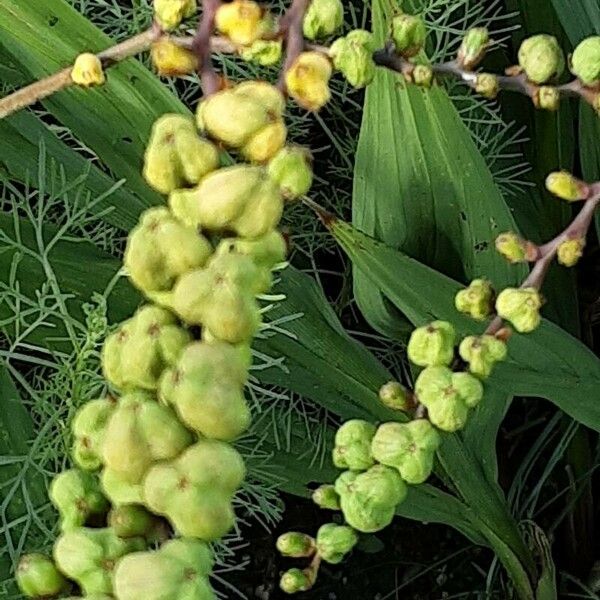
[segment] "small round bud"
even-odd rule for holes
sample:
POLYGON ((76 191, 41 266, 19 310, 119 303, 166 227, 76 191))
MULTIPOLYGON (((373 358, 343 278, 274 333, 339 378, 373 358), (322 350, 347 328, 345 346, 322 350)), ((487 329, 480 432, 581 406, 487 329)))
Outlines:
POLYGON ((308 39, 313 40, 330 36, 334 34, 343 24, 344 8, 341 0, 312 0, 305 15, 303 23, 303 30, 304 36, 308 39))
POLYGON ((30 554, 22 557, 19 562, 15 575, 18 587, 23 594, 29 598, 51 597, 57 595, 67 587, 67 581, 59 571, 51 559, 41 554, 30 554))
POLYGON ((77 85, 87 87, 104 84, 106 80, 101 61, 95 54, 89 53, 83 53, 78 56, 71 72, 71 80, 77 85))
POLYGON ((319 556, 326 562, 333 564, 337 564, 341 562, 345 555, 349 553, 358 541, 358 537, 355 531, 351 527, 338 525, 333 523, 329 523, 320 527, 317 533, 316 543, 319 556))
POLYGON ((481 279, 477 279, 472 281, 468 288, 458 292, 455 298, 455 306, 459 312, 470 315, 473 319, 480 320, 484 320, 492 314, 493 306, 494 291, 489 281, 481 279))
POLYGON ((329 58, 319 51, 309 51, 300 54, 285 75, 286 86, 289 93, 300 106, 311 111, 318 111, 329 101, 331 94, 329 87, 329 83, 333 70, 329 58))
POLYGON ((483 335, 481 336, 467 336, 461 343, 459 347, 459 353, 462 359, 466 361, 469 365, 469 371, 473 374, 483 379, 489 377, 494 367, 496 362, 504 360, 507 354, 507 350, 506 343, 491 335, 483 335))
POLYGON ((375 75, 376 68, 372 57, 375 47, 372 33, 364 30, 353 30, 345 37, 340 38, 333 43, 329 53, 335 68, 340 71, 352 86, 356 88, 361 88, 371 83, 375 75))
POLYGON ((391 37, 398 53, 407 58, 412 57, 419 53, 424 46, 427 34, 426 27, 423 19, 417 16, 405 14, 400 14, 393 17, 391 27, 391 37))
POLYGON ((267 171, 271 179, 277 183, 284 198, 289 201, 294 200, 303 196, 310 190, 313 180, 313 173, 311 165, 312 159, 310 153, 306 148, 298 146, 286 146, 275 155, 268 165, 267 171))
POLYGON ((591 87, 597 87, 600 83, 600 36, 593 36, 585 39, 575 48, 571 60, 571 70, 580 80, 585 85, 591 87))
POLYGON ((257 3, 252 0, 232 0, 234 1, 222 4, 217 11, 215 18, 215 25, 219 32, 228 37, 233 43, 243 45, 250 45, 258 39, 268 31, 271 24, 270 19, 265 18, 265 13, 262 7, 257 3))
POLYGON ((427 65, 416 65, 413 70, 412 75, 413 82, 417 85, 423 87, 430 88, 433 80, 433 70, 427 65))
POLYGON ((279 536, 276 543, 277 550, 284 556, 295 558, 311 557, 315 551, 315 541, 311 536, 297 532, 288 532, 279 536))
POLYGON ((108 516, 108 524, 119 538, 143 537, 147 537, 152 534, 157 525, 157 519, 142 506, 138 505, 122 505, 112 509, 108 516))
POLYGON ((482 73, 477 75, 475 82, 475 91, 488 99, 495 99, 499 92, 499 81, 496 75, 486 73, 482 73))
POLYGON ((421 367, 439 365, 449 365, 454 356, 454 349, 456 334, 454 328, 449 322, 441 321, 435 321, 427 325, 420 327, 414 330, 410 338, 407 348, 408 357, 415 364, 421 367))
POLYGON ((272 66, 276 64, 281 60, 282 54, 282 42, 279 40, 262 40, 260 39, 248 46, 241 46, 238 51, 240 56, 243 60, 263 66, 272 66))
POLYGON ((280 588, 284 593, 292 594, 304 591, 307 591, 311 589, 313 584, 311 578, 306 572, 297 568, 293 568, 283 573, 283 574, 280 580, 280 588))
POLYGON ((199 64, 198 57, 192 52, 178 45, 166 38, 163 38, 153 44, 151 48, 151 56, 153 64, 158 74, 162 76, 180 76, 194 73, 198 68, 199 64))
POLYGON ((340 508, 339 497, 333 485, 322 485, 313 491, 312 498, 313 502, 321 508, 331 510, 339 510, 340 508))
POLYGON ((176 28, 185 19, 194 15, 197 7, 196 0, 154 0, 154 17, 163 30, 170 31, 176 28))
POLYGON ((537 84, 543 84, 560 76, 564 70, 565 62, 562 51, 555 37, 545 34, 541 34, 530 37, 524 40, 520 47, 518 55, 519 59, 519 64, 530 81, 537 84))
POLYGON ((511 288, 506 288, 499 295, 496 301, 496 309, 499 316, 511 322, 517 331, 523 333, 531 332, 538 327, 541 321, 540 309, 542 305, 542 300, 539 291, 534 288, 525 288, 521 289, 511 288))
POLYGON ((560 105, 560 92, 556 87, 548 86, 541 86, 538 91, 534 99, 534 102, 537 107, 544 110, 557 111, 560 105))
POLYGON ((382 386, 379 391, 379 398, 384 405, 394 410, 407 411, 411 406, 411 402, 408 391, 398 381, 390 381, 382 386))
POLYGON ((583 182, 576 178, 570 173, 564 170, 549 174, 546 180, 545 185, 548 191, 554 195, 570 202, 588 199, 590 191, 588 186, 583 182))
POLYGON ((558 262, 567 267, 572 267, 577 263, 582 256, 585 245, 585 238, 577 238, 575 239, 567 240, 559 245, 557 252, 558 262))
POLYGON ((373 424, 362 420, 355 419, 346 422, 340 427, 336 433, 335 440, 335 446, 333 452, 333 463, 339 468, 348 468, 354 470, 366 470, 374 464, 370 449, 372 437, 375 434, 376 428, 373 424))
POLYGON ((499 235, 496 239, 495 244, 497 251, 501 254, 510 262, 514 264, 536 260, 538 254, 538 250, 536 245, 528 241, 523 239, 514 232, 507 232, 499 235))
POLYGON ((488 30, 484 27, 477 27, 469 30, 464 37, 457 56, 457 62, 464 70, 472 70, 477 67, 484 57, 490 42, 488 30))

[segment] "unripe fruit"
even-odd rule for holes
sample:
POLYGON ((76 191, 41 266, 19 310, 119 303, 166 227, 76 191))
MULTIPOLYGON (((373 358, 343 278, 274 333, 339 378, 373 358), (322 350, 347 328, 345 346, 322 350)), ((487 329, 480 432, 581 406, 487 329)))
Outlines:
POLYGON ((134 551, 143 550, 145 546, 144 541, 139 538, 124 540, 118 537, 109 529, 92 529, 78 528, 62 534, 58 539, 54 547, 54 558, 59 569, 70 579, 74 580, 82 589, 86 595, 99 594, 113 594, 112 582, 113 574, 118 559, 134 551))
POLYGON ((219 341, 211 343, 201 342, 192 344, 186 349, 174 369, 166 372, 161 380, 160 393, 161 400, 173 406, 181 419, 190 429, 206 437, 224 440, 233 440, 246 430, 250 422, 250 412, 244 397, 243 388, 248 376, 249 362, 240 348, 219 341))
POLYGON ((500 87, 498 77, 495 75, 487 73, 480 73, 476 76, 475 85, 475 91, 484 97, 491 100, 495 99, 499 93, 500 87))
POLYGON ((477 67, 484 57, 490 42, 488 30, 484 27, 478 27, 468 30, 464 37, 458 52, 457 61, 460 66, 466 70, 472 70, 477 67))
POLYGON ((584 85, 592 87, 598 85, 600 81, 600 36, 593 36, 585 39, 576 47, 571 58, 571 70, 580 80, 584 85))
POLYGON ((15 573, 16 582, 20 590, 25 596, 30 598, 51 597, 57 595, 67 588, 67 582, 61 573, 60 573, 51 559, 41 554, 29 554, 23 556, 20 560, 15 573))
POLYGON ((104 84, 106 80, 100 59, 95 54, 87 53, 78 55, 71 72, 71 80, 77 85, 88 87, 104 84))
POLYGON ((169 31, 174 29, 181 23, 183 19, 188 18, 194 15, 196 11, 196 0, 154 0, 154 16, 162 29, 169 31))
POLYGON ((536 260, 538 254, 538 250, 536 245, 522 238, 514 232, 507 232, 499 235, 496 239, 495 244, 497 251, 501 254, 510 262, 514 264, 524 262, 536 260))
POLYGON ((392 19, 391 30, 391 37, 396 49, 398 53, 405 57, 412 57, 419 53, 424 46, 427 34, 425 23, 420 17, 406 14, 399 14, 392 19))
POLYGON ((72 469, 64 472, 55 477, 50 486, 49 495, 51 501, 60 514, 61 531, 67 531, 85 525, 94 520, 104 516, 109 509, 109 504, 103 494, 99 483, 95 476, 84 471, 72 469))
POLYGON ((560 92, 558 88, 551 86, 541 86, 538 91, 534 101, 537 107, 544 110, 555 111, 559 109, 560 105, 560 92))
POLYGON ((287 200, 294 200, 304 195, 310 190, 313 180, 313 173, 311 165, 312 159, 310 152, 304 148, 299 146, 286 146, 271 160, 267 168, 268 176, 279 185, 282 196, 287 200))
POLYGON ((210 586, 208 578, 211 572, 213 564, 212 554, 209 547, 204 542, 188 539, 175 539, 164 544, 159 550, 151 552, 140 552, 129 555, 120 560, 115 571, 114 580, 115 596, 121 600, 164 600, 168 599, 187 600, 215 600, 216 597, 210 586))
POLYGON ((458 292, 455 298, 455 305, 458 311, 468 315, 477 320, 484 320, 492 314, 493 306, 494 291, 489 281, 481 279, 474 279, 467 288, 458 292))
POLYGON ((336 480, 334 486, 336 492, 340 498, 347 495, 351 493, 355 481, 359 474, 359 471, 351 471, 349 470, 342 473, 336 480))
POLYGON ((130 319, 122 324, 117 331, 107 338, 102 351, 102 363, 105 377, 116 387, 122 390, 142 388, 146 390, 153 390, 157 388, 159 378, 164 370, 175 363, 183 350, 191 341, 191 335, 177 324, 176 316, 164 309, 150 304, 143 307, 130 319))
POLYGON ((167 38, 162 38, 154 43, 151 48, 151 56, 153 64, 158 74, 164 76, 182 76, 196 72, 199 66, 198 58, 196 54, 171 41, 167 38))
POLYGON ((537 84, 543 84, 560 76, 564 70, 565 62, 562 51, 555 37, 544 34, 539 34, 526 39, 521 44, 518 55, 519 59, 519 64, 530 81, 537 84))
POLYGON ((408 392, 405 387, 396 381, 390 381, 382 386, 379 391, 379 398, 382 403, 393 410, 397 410, 404 411, 410 408, 411 404, 408 392))
POLYGON ((429 421, 443 431, 453 432, 463 428, 467 420, 469 409, 475 407, 481 400, 483 396, 483 387, 480 381, 468 373, 454 373, 446 367, 439 366, 425 368, 416 380, 415 390, 420 401, 428 410, 429 421))
POLYGON ((298 592, 310 590, 313 585, 312 579, 306 572, 296 568, 292 568, 281 575, 280 583, 280 587, 283 592, 290 594, 298 593, 298 592))
POLYGON ((328 57, 318 51, 309 51, 300 53, 285 75, 286 87, 291 97, 302 107, 311 111, 318 111, 329 101, 331 94, 329 87, 329 81, 333 72, 332 65, 328 57))
POLYGON ((295 558, 311 557, 315 551, 315 541, 311 536, 297 532, 287 532, 278 537, 276 544, 277 550, 284 556, 295 558))
POLYGON ((144 292, 164 291, 171 290, 176 280, 185 273, 205 265, 212 252, 212 246, 195 228, 184 224, 177 220, 166 207, 156 207, 143 212, 138 225, 130 232, 124 258, 124 265, 130 278, 136 287, 144 292))
POLYGON ((576 238, 574 239, 568 240, 560 244, 557 251, 557 255, 559 263, 567 267, 571 267, 575 265, 582 256, 585 245, 585 238, 576 238))
POLYGON ((182 536, 211 541, 218 539, 227 533, 233 525, 235 518, 232 506, 232 496, 241 484, 245 476, 244 461, 234 448, 223 442, 212 440, 201 440, 189 448, 177 459, 157 465, 151 469, 144 481, 144 497, 147 507, 155 513, 165 516, 182 536))
MULTIPOLYGON (((285 239, 281 233, 276 229, 260 237, 252 239, 234 238, 227 238, 222 240, 217 247, 215 252, 215 256, 227 255, 232 253, 239 254, 249 257, 258 267, 266 269, 270 271, 277 265, 285 261, 287 253, 287 244, 285 239)), ((261 292, 266 292, 270 286, 271 282, 269 277, 268 287, 260 286, 259 288, 261 292)))
POLYGON ((100 476, 101 485, 104 493, 114 506, 118 507, 126 505, 139 504, 143 503, 142 487, 140 483, 132 483, 128 481, 120 474, 108 468, 104 468, 100 476))
POLYGON ((320 527, 317 533, 316 543, 319 556, 326 562, 333 564, 339 564, 358 542, 358 537, 355 531, 350 527, 337 525, 333 523, 329 523, 320 527))
POLYGON ((348 468, 354 470, 365 470, 372 466, 374 462, 370 449, 371 445, 371 441, 377 428, 372 424, 366 421, 355 419, 345 422, 338 430, 335 437, 335 446, 333 452, 333 461, 336 467, 341 468, 348 468))
POLYGON ((108 515, 108 524, 117 536, 121 538, 142 537, 147 539, 151 539, 157 531, 159 524, 159 520, 142 506, 134 504, 115 506, 108 515))
POLYGON ((240 57, 245 61, 257 64, 264 67, 276 65, 282 59, 282 42, 279 40, 259 40, 254 41, 251 45, 241 47, 238 51, 240 57))
POLYGON ((313 491, 312 498, 313 502, 321 508, 331 510, 340 510, 339 496, 333 485, 322 485, 313 491))
POLYGON ((263 35, 269 31, 271 23, 269 18, 265 16, 263 8, 257 3, 252 0, 233 0, 232 2, 224 3, 218 8, 215 18, 215 25, 219 32, 228 37, 233 43, 243 45, 248 45, 253 43, 263 35))
POLYGON ((373 34, 364 30, 353 30, 345 37, 337 39, 332 45, 329 53, 336 70, 340 71, 352 86, 356 88, 362 88, 371 83, 375 75, 376 69, 372 54, 376 50, 373 34))
POLYGON ((507 350, 506 343, 491 335, 484 335, 480 336, 469 336, 463 339, 459 347, 459 353, 462 359, 469 364, 469 371, 473 374, 483 379, 489 377, 494 367, 496 362, 504 360, 507 354, 507 350))
POLYGON ((343 25, 344 9, 343 4, 341 0, 312 0, 305 14, 303 24, 303 32, 305 37, 310 40, 315 40, 319 38, 324 38, 332 35, 343 25))
POLYGON ((546 179, 545 184, 548 191, 559 198, 572 202, 588 199, 590 192, 589 187, 583 182, 576 178, 570 173, 564 170, 549 174, 546 179))
POLYGON ((433 80, 433 71, 431 67, 427 65, 421 65, 419 64, 414 67, 412 74, 412 78, 414 83, 419 86, 427 88, 431 87, 433 80))
POLYGON ((511 323, 519 333, 527 333, 532 331, 538 327, 541 321, 540 311, 542 304, 542 300, 538 290, 534 288, 514 289, 516 288, 506 288, 499 295, 496 301, 496 309, 499 316, 511 322, 511 323))
POLYGON ((428 325, 420 327, 414 330, 410 338, 407 348, 408 357, 415 364, 423 367, 427 366, 446 365, 450 364, 454 356, 454 349, 456 334, 454 328, 449 322, 441 321, 434 321, 428 325))

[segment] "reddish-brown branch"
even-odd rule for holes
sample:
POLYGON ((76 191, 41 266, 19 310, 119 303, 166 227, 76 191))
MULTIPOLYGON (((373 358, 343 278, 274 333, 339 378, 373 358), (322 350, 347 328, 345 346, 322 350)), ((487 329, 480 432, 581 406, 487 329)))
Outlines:
POLYGON ((216 14, 221 4, 221 0, 203 0, 202 3, 203 8, 202 17, 198 25, 197 31, 192 44, 192 49, 198 57, 199 63, 199 73, 201 80, 202 89, 205 96, 209 96, 219 91, 221 84, 221 80, 214 68, 211 55, 211 41, 216 14))

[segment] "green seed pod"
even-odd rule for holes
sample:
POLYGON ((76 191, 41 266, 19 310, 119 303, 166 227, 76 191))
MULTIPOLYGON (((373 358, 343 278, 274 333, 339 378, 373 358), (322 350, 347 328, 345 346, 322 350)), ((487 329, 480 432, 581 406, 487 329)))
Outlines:
POLYGON ((424 46, 427 34, 425 23, 420 17, 406 14, 399 14, 392 19, 391 30, 391 37, 398 53, 407 58, 412 57, 418 54, 424 46))
POLYGON ((410 484, 421 484, 430 476, 433 466, 434 455, 440 443, 440 436, 427 419, 418 419, 407 423, 392 422, 383 424, 379 427, 372 441, 372 453, 375 459, 381 464, 398 469, 403 480, 410 484))
POLYGON ((143 504, 142 488, 140 483, 132 483, 128 481, 120 474, 108 468, 104 468, 101 474, 100 479, 103 491, 112 504, 117 507, 125 505, 139 504, 143 504))
POLYGON ((333 485, 321 485, 313 492, 312 497, 313 502, 323 509, 336 510, 340 510, 339 496, 333 485))
POLYGON ((249 46, 240 47, 239 52, 240 57, 247 62, 254 63, 264 67, 273 66, 280 62, 282 55, 282 44, 281 40, 257 40, 249 46))
POLYGON ((343 25, 344 9, 343 4, 341 0, 312 0, 305 14, 303 24, 303 29, 304 37, 310 40, 314 40, 331 36, 343 25))
POLYGON ((559 245, 557 253, 558 262, 567 267, 571 267, 575 265, 583 255, 584 248, 586 243, 585 238, 575 238, 564 242, 559 245))
POLYGON ((70 579, 76 582, 82 589, 86 595, 97 594, 109 594, 113 594, 112 577, 118 559, 132 552, 143 550, 145 546, 144 541, 139 538, 124 540, 118 537, 109 529, 92 529, 78 528, 62 534, 58 539, 54 547, 54 558, 59 569, 70 579))
POLYGON ((365 470, 372 466, 374 462, 370 449, 371 441, 377 428, 372 424, 366 421, 355 419, 346 422, 338 429, 335 438, 335 446, 333 452, 333 461, 336 467, 341 468, 348 468, 354 470, 365 470))
POLYGON ((386 528, 393 520, 395 512, 395 506, 387 504, 364 504, 358 496, 352 495, 342 497, 341 507, 346 521, 355 529, 363 533, 373 533, 386 528))
POLYGON ((466 70, 472 70, 477 67, 484 57, 488 48, 490 42, 488 30, 484 27, 477 27, 468 30, 464 37, 458 52, 457 61, 460 66, 466 70))
POLYGON ((157 465, 150 470, 144 481, 144 498, 147 507, 155 513, 165 516, 182 536, 211 541, 221 538, 233 526, 235 517, 232 506, 232 496, 241 484, 245 476, 245 469, 243 460, 237 451, 226 443, 215 440, 201 440, 175 460, 157 465))
POLYGON ((598 86, 600 79, 600 36, 593 36, 585 39, 575 48, 571 60, 571 69, 574 75, 576 75, 584 85, 592 87, 598 86))
POLYGON ((210 142, 198 136, 192 120, 182 115, 168 114, 157 120, 153 127, 149 142, 145 153, 143 174, 147 182, 155 189, 163 194, 168 194, 174 190, 189 185, 197 184, 204 176, 218 167, 219 163, 219 154, 217 148, 210 142))
POLYGON ((300 54, 285 74, 285 81, 288 92, 297 104, 307 110, 316 112, 325 106, 330 99, 331 95, 329 81, 333 73, 332 65, 328 56, 318 51, 308 51, 300 54))
POLYGON ((537 84, 543 84, 551 80, 558 78, 563 72, 565 65, 565 60, 561 49, 555 37, 544 34, 540 34, 528 38, 523 41, 520 47, 518 55, 520 65, 529 80, 537 84))
POLYGON ((246 159, 255 162, 265 162, 271 159, 285 144, 287 133, 283 120, 283 113, 285 106, 285 99, 280 91, 266 82, 248 81, 210 96, 200 103, 197 114, 198 126, 213 138, 234 149, 238 149, 246 159))
POLYGON ((336 70, 340 71, 352 86, 358 89, 366 86, 374 79, 376 69, 373 56, 376 46, 372 33, 364 30, 353 30, 345 37, 339 38, 332 44, 329 54, 336 70))
POLYGON ((539 291, 535 288, 526 288, 522 289, 510 288, 506 288, 499 295, 496 301, 496 309, 499 316, 511 322, 511 323, 519 333, 527 333, 536 329, 539 325, 541 321, 540 311, 542 304, 542 300, 539 291))
POLYGON ((354 471, 349 470, 344 472, 336 479, 334 487, 337 494, 341 497, 347 495, 351 493, 353 489, 353 485, 356 479, 360 472, 354 471))
POLYGON ((303 147, 299 146, 286 146, 271 160, 267 168, 268 174, 271 178, 277 184, 284 199, 289 201, 297 199, 307 194, 311 187, 313 182, 312 157, 309 151, 303 147))
MULTIPOLYGON (((239 238, 227 238, 221 241, 217 247, 214 255, 217 256, 235 253, 250 257, 257 266, 270 271, 277 265, 282 263, 286 260, 287 250, 287 244, 283 235, 278 230, 274 230, 260 237, 250 240, 239 238)), ((271 284, 271 278, 268 273, 264 285, 260 285, 258 289, 263 292, 267 292, 271 284)))
POLYGON ((525 240, 513 232, 506 232, 497 236, 495 243, 497 251, 501 254, 510 262, 515 264, 537 259, 537 247, 529 241, 525 240))
POLYGON ((191 341, 191 335, 177 324, 177 318, 165 309, 151 305, 143 306, 131 319, 122 323, 117 331, 108 337, 102 350, 102 362, 104 374, 108 381, 121 390, 140 388, 147 390, 153 390, 157 388, 159 378, 164 370, 175 363, 182 351, 191 341))
POLYGON ((382 386, 379 391, 379 398, 384 405, 393 410, 405 411, 409 409, 411 405, 409 394, 405 387, 396 381, 390 381, 382 386))
POLYGON ((49 495, 51 501, 60 514, 61 531, 67 531, 87 524, 92 520, 102 517, 109 509, 109 504, 103 494, 99 483, 95 476, 87 472, 73 469, 63 472, 55 477, 50 486, 49 495))
POLYGON ((480 94, 485 98, 492 100, 496 98, 499 92, 500 88, 498 77, 495 75, 487 73, 481 73, 476 76, 475 85, 475 91, 480 94))
POLYGON ((174 29, 181 23, 183 19, 191 17, 196 13, 196 0, 154 0, 154 16, 162 29, 169 31, 174 29))
POLYGON ((412 79, 415 84, 419 86, 427 88, 431 87, 433 80, 433 71, 431 67, 427 65, 421 65, 419 64, 414 67, 412 74, 412 79))
POLYGON ((560 171, 549 174, 545 181, 545 185, 548 191, 559 198, 572 202, 584 200, 588 198, 590 193, 589 187, 583 182, 576 178, 570 173, 566 171, 560 171))
POLYGON ((250 422, 250 411, 244 398, 243 389, 248 376, 249 362, 244 350, 226 343, 217 341, 212 343, 200 342, 190 345, 183 354, 175 368, 165 373, 161 382, 160 397, 162 401, 173 406, 186 427, 206 437, 228 441, 233 440, 246 430, 250 422))
POLYGON ((257 166, 238 165, 224 168, 207 176, 198 187, 192 190, 179 190, 171 194, 169 200, 170 207, 175 216, 187 225, 217 232, 232 231, 241 237, 250 238, 259 237, 276 228, 281 218, 283 210, 283 198, 276 183, 267 176, 266 169, 257 166))
POLYGON ((481 279, 474 279, 467 288, 458 292, 455 298, 455 305, 458 311, 468 315, 477 320, 484 320, 492 314, 493 308, 494 291, 489 281, 481 279))
POLYGON ((133 483, 140 483, 147 472, 155 462, 171 459, 180 454, 192 441, 192 436, 179 421, 171 408, 158 404, 153 396, 141 391, 129 393, 121 398, 116 409, 107 426, 103 447, 103 461, 106 466, 127 481, 133 483))
POLYGON ((333 523, 329 523, 320 527, 317 534, 316 543, 319 556, 326 562, 333 564, 337 564, 341 562, 347 554, 351 551, 358 541, 358 537, 355 531, 351 527, 338 525, 333 523))
POLYGON ((170 290, 178 278, 187 272, 204 266, 212 253, 212 246, 194 227, 188 226, 177 220, 166 207, 156 207, 143 212, 139 223, 129 235, 124 257, 124 265, 130 278, 136 287, 144 292, 165 291, 170 290))
POLYGON ((439 429, 452 432, 463 428, 467 420, 469 408, 475 407, 483 397, 483 387, 480 381, 467 373, 454 373, 446 367, 437 366, 424 369, 416 380, 415 390, 420 401, 428 410, 429 420, 439 429))
POLYGON ((283 574, 280 580, 280 588, 284 593, 293 594, 303 591, 307 591, 311 589, 313 585, 312 579, 306 572, 297 568, 293 568, 283 573, 283 574))
POLYGON ((72 451, 72 456, 75 463, 79 468, 93 472, 102 466, 101 450, 107 424, 116 406, 116 401, 111 397, 90 401, 77 411, 72 423, 71 428, 75 439, 72 451))
POLYGON ((423 367, 427 366, 448 365, 454 359, 454 349, 456 334, 454 328, 449 322, 441 321, 434 321, 428 325, 420 327, 414 330, 410 338, 407 348, 408 357, 415 364, 423 367))
POLYGON ((351 495, 357 496, 364 505, 390 505, 394 507, 403 502, 406 497, 408 490, 406 485, 399 475, 397 470, 383 465, 377 464, 366 471, 359 474, 352 484, 352 488, 351 495))
POLYGON ((201 541, 188 539, 175 539, 164 544, 159 550, 150 552, 139 552, 126 556, 120 560, 115 571, 114 580, 115 596, 121 600, 162 600, 167 599, 190 600, 217 600, 208 579, 213 567, 212 553, 208 545, 201 541))
POLYGON ((66 589, 68 583, 63 576, 58 570, 52 560, 46 556, 39 554, 29 554, 23 556, 20 560, 15 573, 16 582, 20 590, 26 597, 31 598, 50 597, 55 596, 66 589))
POLYGON ((297 532, 288 532, 279 536, 276 543, 276 546, 279 552, 284 556, 295 558, 300 558, 311 557, 315 552, 315 541, 311 536, 297 532))
POLYGON ((156 517, 147 511, 143 506, 132 504, 114 507, 108 515, 108 524, 117 536, 121 538, 142 537, 147 539, 152 537, 155 532, 158 525, 158 521, 156 517))
POLYGON ((507 350, 506 343, 491 335, 484 335, 480 336, 469 336, 463 339, 459 347, 459 353, 462 359, 466 361, 469 365, 469 371, 473 374, 483 379, 489 377, 496 363, 505 359, 507 354, 507 350))
POLYGON ((551 86, 541 86, 538 91, 535 100, 536 106, 543 110, 556 111, 560 108, 560 92, 558 88, 551 86))

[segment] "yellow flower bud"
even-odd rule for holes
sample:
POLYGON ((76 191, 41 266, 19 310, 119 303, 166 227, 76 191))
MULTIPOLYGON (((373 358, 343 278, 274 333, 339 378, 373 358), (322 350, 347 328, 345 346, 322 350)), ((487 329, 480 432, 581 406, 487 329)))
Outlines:
POLYGON ((589 188, 585 183, 576 178, 570 173, 565 170, 551 173, 546 179, 545 185, 548 191, 554 195, 570 202, 578 201, 587 199, 589 195, 589 188))
POLYGON ((557 253, 559 263, 567 267, 572 267, 577 263, 583 254, 583 252, 585 245, 585 238, 577 238, 575 239, 567 240, 559 245, 557 253))
POLYGON ((174 29, 179 26, 183 19, 188 18, 194 15, 196 11, 196 0, 154 0, 154 15, 156 20, 163 30, 169 31, 174 29))
POLYGON ((78 56, 71 72, 71 80, 77 85, 88 87, 96 85, 102 85, 106 81, 101 61, 95 54, 89 53, 83 53, 78 56))
POLYGON ((518 263, 531 261, 536 259, 538 254, 537 246, 529 241, 523 239, 514 232, 507 232, 497 236, 495 243, 497 251, 505 257, 510 262, 514 264, 518 263))
POLYGON ((545 110, 554 111, 558 110, 560 103, 560 92, 556 87, 548 86, 541 86, 538 91, 536 97, 534 98, 534 102, 538 108, 545 110))
POLYGON ((158 74, 165 76, 177 76, 189 74, 195 72, 198 68, 199 62, 197 56, 192 52, 174 43, 167 38, 163 38, 152 45, 151 52, 151 58, 158 74))
POLYGON ((475 88, 476 92, 488 99, 494 99, 497 97, 499 90, 499 82, 496 75, 486 73, 482 73, 476 76, 475 88))
POLYGON ((433 72, 431 68, 427 65, 416 65, 413 70, 412 77, 415 84, 419 86, 428 88, 432 86, 431 85, 433 80, 433 72))
POLYGON ((215 26, 221 33, 229 38, 233 43, 243 45, 248 45, 254 42, 267 32, 270 23, 270 19, 265 19, 265 13, 262 7, 257 3, 252 0, 234 0, 231 2, 222 4, 217 11, 215 19, 215 26))
POLYGON ((308 110, 319 111, 330 99, 329 81, 333 70, 330 61, 324 54, 314 51, 301 53, 286 74, 285 78, 288 91, 292 97, 299 105, 308 110))
POLYGON ((411 406, 411 398, 406 388, 396 381, 390 381, 382 386, 379 391, 379 398, 384 405, 393 410, 407 411, 411 406))
POLYGON ((496 302, 496 309, 499 316, 511 322, 511 323, 519 333, 527 333, 532 331, 538 327, 541 321, 540 309, 542 305, 542 300, 539 291, 535 288, 526 288, 520 289, 510 288, 506 288, 499 295, 496 302))
POLYGON ((458 311, 470 315, 473 319, 480 320, 484 320, 492 313, 494 292, 490 282, 482 279, 477 279, 472 281, 469 287, 459 291, 456 295, 455 300, 455 305, 458 311))

